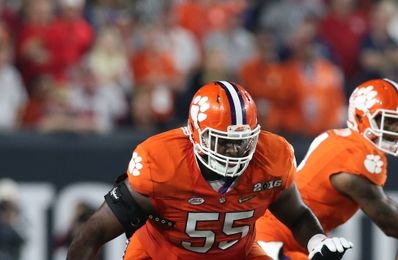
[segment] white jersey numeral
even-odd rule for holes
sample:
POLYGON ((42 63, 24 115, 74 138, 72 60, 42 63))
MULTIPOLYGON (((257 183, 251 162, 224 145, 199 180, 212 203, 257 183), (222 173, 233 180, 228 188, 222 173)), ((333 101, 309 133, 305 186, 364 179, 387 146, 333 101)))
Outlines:
MULTIPOLYGON (((202 246, 193 246, 191 241, 183 241, 182 245, 185 249, 199 253, 205 253, 209 251, 212 247, 216 240, 216 234, 211 230, 197 230, 197 226, 198 222, 214 221, 218 221, 221 213, 196 213, 190 212, 188 215, 186 230, 185 230, 187 235, 192 238, 201 238, 205 240, 202 246)), ((222 230, 225 235, 241 234, 241 237, 237 240, 223 241, 218 244, 218 249, 225 250, 236 244, 239 240, 247 235, 250 229, 250 225, 237 226, 233 223, 238 220, 247 219, 251 218, 254 214, 254 210, 249 211, 239 212, 230 212, 225 214, 225 218, 223 222, 223 228, 222 230)))

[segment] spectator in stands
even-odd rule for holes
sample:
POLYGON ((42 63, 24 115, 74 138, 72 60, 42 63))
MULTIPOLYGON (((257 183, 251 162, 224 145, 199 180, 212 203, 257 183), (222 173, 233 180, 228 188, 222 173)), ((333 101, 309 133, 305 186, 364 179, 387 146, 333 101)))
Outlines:
POLYGON ((97 31, 104 27, 116 24, 119 18, 127 13, 133 15, 133 8, 135 4, 136 6, 137 1, 112 0, 111 1, 107 0, 87 0, 85 6, 85 15, 88 21, 93 27, 97 31))
POLYGON ((70 89, 58 83, 49 75, 40 75, 34 82, 32 95, 25 109, 23 116, 23 122, 25 127, 34 130, 42 132, 70 132, 75 130, 74 116, 70 106, 70 89))
MULTIPOLYGON (((259 22, 261 26, 271 28, 275 33, 281 50, 287 50, 285 48, 288 43, 290 35, 296 30, 298 24, 301 24, 304 19, 309 15, 321 16, 324 12, 324 1, 312 0, 279 0, 277 1, 264 1, 268 3, 262 7, 259 17, 259 22)), ((283 53, 282 58, 288 55, 287 53, 283 53)))
POLYGON ((321 19, 319 32, 321 36, 329 46, 338 65, 343 71, 346 83, 345 94, 347 96, 352 92, 352 88, 355 84, 352 83, 355 79, 359 71, 359 53, 360 43, 368 28, 368 20, 363 11, 357 8, 355 0, 328 0, 327 12, 321 19))
POLYGON ((6 46, 12 44, 12 39, 11 41, 9 29, 4 21, 0 19, 0 45, 2 46, 6 46))
POLYGON ((52 30, 52 23, 55 15, 53 2, 49 0, 39 0, 35 1, 25 1, 23 8, 23 23, 21 27, 21 31, 17 43, 17 63, 20 69, 26 86, 30 95, 33 91, 33 83, 35 78, 42 74, 51 74, 52 76, 60 74, 61 52, 58 45, 59 41, 59 36, 52 30))
POLYGON ((89 66, 99 85, 108 85, 116 87, 126 93, 126 96, 131 93, 133 85, 132 76, 130 72, 128 54, 119 30, 114 25, 110 25, 101 28, 98 32, 92 49, 88 53, 87 58, 87 66, 89 66))
POLYGON ((47 94, 53 86, 53 80, 51 76, 47 75, 41 75, 35 79, 32 83, 32 92, 30 97, 26 105, 22 115, 22 123, 24 128, 29 129, 36 129, 37 125, 44 115, 44 105, 46 98, 48 94, 47 94))
MULTIPOLYGON (((177 23, 188 30, 194 34, 201 46, 202 41, 211 29, 210 12, 211 5, 215 5, 212 1, 206 0, 189 0, 176 3, 175 9, 174 11, 176 14, 177 23)), ((216 16, 217 18, 220 16, 216 16)))
POLYGON ((362 81, 374 78, 389 78, 393 80, 398 80, 398 42, 390 34, 388 30, 390 22, 395 12, 397 12, 396 4, 391 1, 384 0, 374 4, 371 10, 370 25, 370 30, 365 36, 361 43, 360 55, 361 71, 361 79, 362 81))
POLYGON ((4 23, 0 22, 0 131, 16 129, 20 127, 22 112, 27 101, 27 93, 19 72, 15 67, 13 63, 13 51, 12 44, 4 23))
POLYGON ((135 39, 136 41, 135 32, 135 17, 131 14, 127 12, 123 12, 119 14, 119 15, 116 19, 114 26, 116 26, 122 38, 122 41, 127 52, 129 57, 133 55, 135 47, 135 39))
POLYGON ((118 124, 118 120, 126 116, 128 109, 127 101, 122 88, 116 85, 116 81, 101 81, 93 71, 92 64, 84 60, 79 67, 76 67, 76 76, 69 87, 70 95, 69 103, 71 112, 73 115, 73 121, 74 125, 72 130, 81 133, 107 133, 115 128, 118 124))
POLYGON ((12 42, 14 43, 16 39, 20 29, 21 18, 18 14, 18 11, 17 6, 19 5, 18 1, 0 0, 0 20, 2 20, 5 24, 7 29, 8 29, 12 42))
POLYGON ((160 22, 160 29, 163 31, 167 45, 165 46, 170 52, 172 56, 175 63, 176 69, 188 79, 192 72, 196 70, 199 65, 201 61, 201 51, 200 46, 192 32, 184 28, 177 23, 177 18, 172 6, 173 5, 169 4, 164 6, 163 12, 160 18, 156 22, 160 22))
POLYGON ((38 122, 37 122, 35 130, 46 133, 53 132, 74 132, 76 128, 75 118, 70 104, 71 96, 70 89, 64 86, 60 86, 55 83, 49 88, 45 90, 45 98, 43 104, 43 110, 38 122))
POLYGON ((227 79, 235 80, 238 71, 242 63, 246 62, 255 52, 255 38, 248 30, 243 27, 242 14, 242 10, 234 10, 226 9, 224 12, 225 25, 213 31, 208 33, 203 42, 204 50, 215 49, 219 52, 221 52, 224 59, 219 61, 225 69, 227 75, 227 79))
POLYGON ((135 52, 132 56, 130 62, 132 72, 135 82, 135 84, 131 108, 132 112, 133 123, 136 127, 147 128, 152 128, 158 126, 164 126, 168 124, 173 116, 175 108, 174 103, 174 92, 183 87, 183 79, 181 74, 178 70, 172 54, 166 45, 167 41, 159 24, 154 23, 142 25, 137 33, 137 38, 141 41, 135 52))
POLYGON ((25 18, 18 44, 18 63, 23 75, 25 83, 31 93, 31 84, 35 78, 43 74, 48 74, 52 76, 55 81, 65 81, 67 72, 69 68, 78 63, 83 54, 85 54, 90 46, 93 39, 93 33, 90 25, 83 19, 82 10, 84 4, 84 0, 71 1, 73 0, 60 0, 60 16, 56 18, 54 2, 49 0, 39 0, 35 1, 27 1, 25 8, 25 18))
POLYGON ((228 78, 228 73, 226 68, 224 65, 226 62, 225 52, 221 51, 221 46, 208 46, 203 50, 203 55, 202 66, 201 66, 197 76, 197 80, 202 83, 216 80, 220 78, 228 78))
MULTIPOLYGON (((398 12, 396 11, 395 11, 392 16, 391 20, 388 26, 388 31, 391 36, 391 37, 395 39, 395 41, 398 41, 398 12)), ((394 7, 397 8, 397 7, 398 6, 394 7)))
POLYGON ((286 107, 291 106, 295 101, 295 89, 289 87, 291 86, 284 83, 285 78, 283 72, 283 68, 278 58, 277 51, 277 41, 275 33, 270 28, 263 28, 256 32, 257 53, 254 56, 242 65, 239 76, 242 83, 252 95, 255 100, 260 124, 263 128, 273 131, 280 132, 282 129, 281 121, 282 122, 286 107))
POLYGON ((85 0, 59 0, 60 12, 58 19, 55 20, 53 26, 55 32, 61 37, 57 43, 60 49, 62 57, 62 68, 64 73, 73 66, 79 64, 80 60, 87 52, 93 43, 94 37, 94 32, 92 26, 83 18, 83 9, 85 4, 85 0))
POLYGON ((303 134, 309 136, 314 136, 327 129, 339 127, 344 123, 345 104, 342 72, 333 64, 321 56, 319 52, 320 44, 317 40, 318 30, 318 21, 316 17, 309 16, 300 24, 290 39, 290 47, 292 51, 292 56, 285 62, 286 75, 285 73, 286 84, 295 89, 297 95, 294 102, 285 111, 283 118, 284 130, 289 133, 296 134, 303 134))
MULTIPOLYGON (((157 22, 159 22, 163 33, 166 45, 165 47, 171 55, 175 65, 176 69, 180 75, 181 79, 181 87, 174 92, 175 96, 175 107, 187 107, 189 104, 189 100, 193 93, 189 85, 192 80, 192 77, 196 74, 200 67, 202 60, 201 51, 201 47, 198 42, 193 33, 177 23, 176 13, 173 8, 174 6, 170 3, 168 4, 164 4, 164 8, 162 13, 157 22)), ((176 121, 181 122, 186 122, 186 111, 176 109, 175 116, 176 121)))

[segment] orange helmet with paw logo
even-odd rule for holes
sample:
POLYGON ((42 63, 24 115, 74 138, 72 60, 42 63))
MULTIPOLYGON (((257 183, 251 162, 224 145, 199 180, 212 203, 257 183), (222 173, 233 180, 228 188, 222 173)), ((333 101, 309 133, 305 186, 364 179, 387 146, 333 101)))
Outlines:
POLYGON ((190 139, 194 146, 194 151, 196 158, 208 168, 214 172, 223 176, 229 177, 233 177, 241 175, 248 165, 255 151, 260 131, 260 127, 257 121, 257 115, 255 103, 249 93, 237 84, 225 81, 216 81, 205 85, 198 90, 191 101, 188 123, 188 128, 190 132, 190 139))
POLYGON ((398 84, 392 80, 386 79, 375 79, 364 82, 355 89, 350 97, 349 102, 348 127, 360 133, 371 142, 379 149, 389 154, 396 156, 398 155, 398 84))

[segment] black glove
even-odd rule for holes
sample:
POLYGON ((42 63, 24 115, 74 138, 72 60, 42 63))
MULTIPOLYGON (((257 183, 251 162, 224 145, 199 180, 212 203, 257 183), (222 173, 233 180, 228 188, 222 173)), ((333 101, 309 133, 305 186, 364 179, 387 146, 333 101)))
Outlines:
POLYGON ((338 260, 342 258, 345 252, 353 247, 353 244, 344 238, 331 237, 331 238, 327 237, 323 234, 317 234, 312 237, 309 241, 307 246, 309 253, 308 259, 315 260, 338 260))

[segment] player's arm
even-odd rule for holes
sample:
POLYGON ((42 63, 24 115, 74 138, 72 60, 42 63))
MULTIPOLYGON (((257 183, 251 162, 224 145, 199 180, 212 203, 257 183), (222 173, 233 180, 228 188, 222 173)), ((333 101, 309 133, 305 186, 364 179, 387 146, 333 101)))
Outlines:
POLYGON ((301 245, 305 247, 309 239, 315 234, 324 233, 323 229, 320 224, 318 220, 314 215, 310 209, 305 205, 300 195, 294 182, 289 188, 283 191, 275 202, 270 205, 269 209, 275 217, 276 217, 290 229, 294 235, 296 239, 301 245))
POLYGON ((106 203, 103 203, 99 209, 92 215, 82 227, 74 238, 69 248, 67 258, 68 260, 87 259, 94 259, 98 251, 102 245, 123 233, 123 227, 114 215, 109 207, 106 203))
POLYGON ((107 242, 115 238, 124 232, 128 237, 144 224, 152 207, 149 199, 133 190, 126 179, 113 188, 105 197, 105 201, 97 211, 92 215, 73 239, 68 251, 67 260, 87 260, 94 259, 101 247, 107 242))
POLYGON ((328 238, 324 233, 323 229, 315 215, 312 212, 303 202, 294 182, 290 187, 282 192, 275 202, 270 205, 269 210, 283 223, 290 229, 298 242, 309 251, 309 259, 317 260, 324 259, 340 259, 344 254, 346 250, 352 247, 352 243, 347 241, 343 238, 328 238))
POLYGON ((365 178, 355 175, 347 173, 341 173, 331 176, 331 182, 335 189, 349 197, 356 202, 366 215, 368 215, 377 226, 380 227, 385 234, 392 237, 398 238, 398 203, 386 195, 382 187, 374 184, 365 178))

